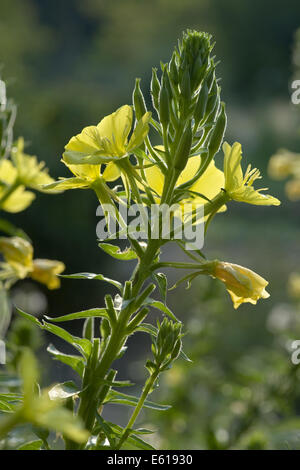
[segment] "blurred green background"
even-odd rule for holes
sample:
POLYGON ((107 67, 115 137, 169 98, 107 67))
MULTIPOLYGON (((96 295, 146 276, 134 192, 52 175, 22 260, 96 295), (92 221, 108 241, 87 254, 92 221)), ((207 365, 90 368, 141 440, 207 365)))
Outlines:
MULTIPOLYGON (((295 379, 298 369, 290 363, 290 341, 300 338, 295 305, 291 305, 286 286, 289 273, 298 269, 300 257, 300 205, 286 201, 281 184, 269 181, 266 172, 268 158, 281 146, 300 151, 300 113, 290 100, 290 83, 293 75, 292 52, 295 31, 300 25, 300 0, 279 1, 239 0, 113 0, 65 0, 1 0, 0 33, 2 75, 8 83, 8 92, 19 105, 15 134, 24 136, 29 145, 27 150, 46 162, 53 177, 69 175, 60 159, 65 143, 86 125, 94 124, 123 104, 130 103, 135 76, 140 78, 150 108, 149 87, 151 68, 168 59, 183 29, 193 28, 210 32, 216 41, 215 54, 221 60, 218 69, 229 122, 226 138, 230 143, 237 140, 243 144, 245 165, 250 162, 261 169, 270 192, 283 200, 279 209, 231 204, 227 213, 218 216, 210 227, 204 250, 209 258, 217 257, 249 267, 270 281, 270 299, 260 302, 257 307, 245 305, 234 311, 227 294, 216 282, 196 281, 191 291, 186 293, 183 286, 169 294, 169 304, 186 324, 185 350, 193 359, 193 364, 179 363, 155 395, 175 404, 173 410, 162 415, 143 414, 142 420, 156 421, 158 445, 168 448, 284 447, 290 440, 283 437, 271 442, 269 435, 273 426, 288 422, 300 413, 299 382, 295 379), (269 326, 272 316, 284 317, 287 308, 296 324, 287 322, 279 332, 269 326), (288 386, 282 392, 281 385, 288 382, 288 386)), ((68 273, 84 271, 101 273, 124 280, 128 275, 131 263, 113 262, 96 246, 97 201, 91 192, 77 190, 54 196, 41 194, 27 211, 10 218, 30 235, 35 245, 35 256, 60 259, 66 263, 68 273)), ((102 305, 107 287, 92 282, 64 280, 60 291, 33 293, 31 284, 24 283, 15 289, 15 298, 25 307, 56 315, 102 305)), ((122 375, 129 375, 137 383, 145 377, 142 364, 149 345, 142 337, 131 341, 127 359, 122 362, 122 375)), ((64 379, 65 368, 49 363, 52 380, 64 379)), ((121 424, 126 418, 119 407, 106 412, 121 424)), ((300 445, 300 440, 293 435, 293 445, 300 445)), ((169 256, 182 256, 171 249, 169 256)))

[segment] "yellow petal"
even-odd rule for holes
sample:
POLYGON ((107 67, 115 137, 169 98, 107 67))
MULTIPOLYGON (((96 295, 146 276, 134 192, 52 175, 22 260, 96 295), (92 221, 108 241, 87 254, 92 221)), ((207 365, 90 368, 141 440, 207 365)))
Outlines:
POLYGON ((225 141, 223 145, 224 157, 224 165, 225 185, 225 189, 229 192, 234 190, 240 187, 243 183, 243 174, 241 166, 242 153, 241 144, 237 142, 234 143, 232 147, 225 141))
POLYGON ((115 112, 103 118, 97 126, 97 130, 98 134, 101 138, 101 141, 103 146, 107 152, 107 155, 118 156, 123 156, 126 152, 127 139, 132 125, 133 114, 132 107, 128 105, 124 105, 115 112))
POLYGON ((65 266, 62 262, 54 260, 42 259, 35 259, 33 262, 33 270, 30 275, 33 279, 42 283, 46 285, 50 290, 55 289, 60 287, 60 279, 56 276, 65 270, 65 266))
POLYGON ((120 174, 120 171, 118 167, 112 162, 111 162, 107 164, 104 171, 102 175, 105 181, 113 181, 119 178, 120 174))
POLYGON ((67 145, 65 146, 65 150, 68 150, 82 153, 88 155, 95 153, 101 146, 101 140, 96 126, 86 126, 82 131, 82 132, 71 138, 67 145))
MULTIPOLYGON (((198 192, 206 196, 207 198, 212 199, 218 194, 219 194, 225 183, 224 173, 215 166, 214 160, 212 160, 203 175, 199 179, 199 180, 194 183, 190 189, 193 191, 198 192)), ((199 157, 194 157, 188 160, 193 160, 193 158, 197 158, 199 161, 199 157)))
POLYGON ((12 184, 15 180, 17 175, 17 169, 15 168, 10 160, 5 159, 1 161, 0 168, 0 181, 4 182, 8 184, 12 184))
MULTIPOLYGON (((163 174, 157 165, 156 165, 149 167, 144 170, 147 181, 151 189, 152 189, 160 196, 162 195, 164 182, 164 176, 163 174)), ((147 162, 144 163, 147 164, 147 162)))
POLYGON ((84 164, 72 165, 65 162, 67 161, 62 160, 63 162, 70 170, 76 177, 90 181, 94 181, 100 177, 100 165, 92 165, 84 164))
MULTIPOLYGON (((35 198, 35 193, 25 190, 24 186, 19 186, 3 203, 1 207, 4 210, 11 213, 16 213, 25 210, 32 202, 35 198)), ((1 190, 0 192, 0 198, 1 196, 1 190)))
POLYGON ((149 131, 149 122, 151 118, 151 112, 146 112, 143 116, 138 122, 134 130, 129 142, 127 149, 128 152, 133 150, 138 147, 142 144, 149 131))
POLYGON ((32 269, 32 265, 33 249, 31 244, 26 240, 17 236, 12 237, 0 237, 0 251, 3 255, 5 260, 9 265, 13 267, 17 274, 18 278, 25 278, 30 270, 32 269))
POLYGON ((242 186, 239 190, 231 192, 231 195, 234 200, 255 205, 267 205, 265 206, 273 205, 277 206, 281 204, 280 200, 270 195, 264 194, 256 190, 251 186, 242 186))

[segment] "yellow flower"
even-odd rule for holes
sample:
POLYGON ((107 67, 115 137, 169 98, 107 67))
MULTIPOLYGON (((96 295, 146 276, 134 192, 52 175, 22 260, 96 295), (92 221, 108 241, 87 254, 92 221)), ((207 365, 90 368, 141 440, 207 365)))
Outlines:
POLYGON ((216 261, 217 262, 212 263, 212 269, 210 273, 213 277, 217 278, 225 284, 226 288, 230 295, 235 309, 239 307, 243 303, 248 302, 254 304, 261 298, 268 298, 269 294, 265 289, 268 283, 265 279, 249 269, 232 263, 216 261))
POLYGON ((33 264, 33 269, 31 273, 30 272, 30 277, 35 280, 46 285, 50 290, 55 289, 60 287, 60 281, 57 275, 64 271, 65 267, 64 263, 55 260, 41 259, 34 259, 33 264))
POLYGON ((295 272, 293 273, 291 273, 288 282, 288 288, 289 294, 293 297, 297 299, 300 299, 300 274, 295 272))
POLYGON ((0 208, 8 212, 15 213, 19 212, 27 208, 32 202, 35 197, 34 193, 30 191, 26 191, 24 185, 20 185, 14 186, 17 180, 18 172, 10 160, 2 160, 0 164, 0 208), (9 192, 11 187, 12 191, 9 192))
POLYGON ((272 196, 261 194, 262 191, 268 188, 264 188, 255 190, 252 185, 255 180, 261 178, 259 169, 251 169, 251 165, 249 165, 244 176, 241 166, 242 153, 241 144, 235 142, 232 147, 226 142, 223 145, 224 159, 225 190, 231 198, 237 201, 243 202, 256 205, 279 205, 280 201, 272 196))
POLYGON ((132 128, 133 116, 132 106, 124 105, 115 112, 103 118, 97 126, 89 126, 84 128, 81 133, 72 138, 65 147, 63 158, 66 164, 100 164, 126 156, 136 148, 140 146, 148 133, 151 114, 150 112, 145 113, 143 117, 139 120, 129 140, 127 139, 132 128))
POLYGON ((29 277, 46 285, 50 289, 55 289, 60 287, 60 281, 57 275, 64 271, 65 267, 64 263, 55 260, 41 259, 33 259, 33 247, 28 241, 20 237, 14 236, 16 237, 0 237, 0 250, 7 264, 2 266, 3 281, 4 280, 9 278, 15 280, 29 277), (6 268, 10 267, 10 271, 6 268))
POLYGON ((117 164, 119 159, 127 155, 136 148, 141 145, 148 132, 151 113, 146 113, 138 122, 129 140, 128 137, 132 127, 133 115, 132 106, 124 105, 115 112, 101 120, 97 126, 91 126, 84 128, 82 132, 71 139, 65 147, 62 161, 75 176, 71 178, 62 178, 58 181, 44 187, 45 190, 54 190, 52 189, 64 190, 80 188, 84 189, 90 188, 95 182, 102 195, 100 201, 108 203, 109 201, 104 201, 103 194, 105 190, 112 198, 114 195, 104 183, 116 180, 121 174, 117 164), (105 170, 101 174, 101 164, 106 163, 105 170))
POLYGON ((3 255, 7 263, 12 266, 16 273, 18 278, 24 279, 32 269, 32 265, 33 251, 32 245, 26 240, 20 237, 0 237, 0 251, 3 255))
POLYGON ((291 201, 296 201, 300 199, 300 179, 293 179, 289 181, 288 181, 285 186, 285 190, 288 197, 291 201))
MULTIPOLYGON (((190 191, 204 195, 207 199, 213 199, 216 195, 220 193, 222 187, 224 187, 224 175, 222 171, 216 168, 214 161, 212 160, 205 172, 189 189, 190 191)), ((157 193, 158 197, 153 196, 158 202, 163 191, 164 181, 164 176, 159 167, 155 165, 144 169, 147 182, 152 189, 157 193)), ((176 187, 187 182, 195 176, 199 167, 199 156, 189 157, 189 161, 177 180, 176 187)), ((191 203, 195 207, 202 205, 207 201, 199 195, 195 195, 195 197, 187 199, 183 199, 179 204, 191 203)), ((222 206, 221 211, 226 210, 225 206, 222 206)))
POLYGON ((296 175, 298 174, 300 178, 300 154, 294 153, 289 151, 285 149, 280 149, 277 153, 271 156, 269 163, 268 170, 270 177, 276 180, 280 180, 284 179, 293 174, 296 175))
POLYGON ((0 164, 0 208, 8 212, 16 213, 26 209, 31 203, 35 197, 34 193, 30 191, 24 189, 27 187, 40 191, 44 191, 42 185, 51 183, 54 180, 48 175, 48 171, 45 167, 44 162, 38 162, 35 156, 31 156, 24 153, 24 140, 19 137, 17 144, 12 148, 11 155, 11 160, 2 160, 0 164))
POLYGON ((25 186, 39 191, 43 191, 42 185, 48 184, 54 181, 48 174, 48 170, 45 166, 45 162, 38 162, 35 156, 28 155, 24 153, 24 138, 19 138, 16 145, 12 147, 11 157, 17 171, 17 176, 18 182, 25 186))

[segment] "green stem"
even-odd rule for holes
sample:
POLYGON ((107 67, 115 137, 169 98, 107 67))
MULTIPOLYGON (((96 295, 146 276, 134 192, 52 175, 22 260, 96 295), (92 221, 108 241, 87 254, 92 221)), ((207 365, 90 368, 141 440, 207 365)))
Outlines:
POLYGON ((115 450, 119 450, 125 442, 128 437, 141 410, 147 397, 152 389, 156 379, 157 379, 159 372, 159 367, 151 376, 147 381, 144 388, 137 405, 133 412, 129 421, 123 432, 119 442, 115 450))
MULTIPOLYGON (((84 423, 86 429, 91 432, 93 428, 95 419, 95 411, 99 403, 99 393, 101 389, 102 382, 123 345, 125 344, 128 336, 127 327, 130 321, 131 317, 135 312, 133 303, 130 303, 120 312, 117 323, 112 330, 112 332, 102 356, 92 376, 85 379, 91 383, 82 383, 86 387, 82 393, 78 411, 78 415, 84 423)), ((147 248, 133 272, 131 278, 133 287, 132 290, 132 300, 138 295, 144 283, 151 273, 151 265, 162 243, 160 240, 153 239, 149 239, 147 248)), ((173 191, 179 174, 176 170, 172 170, 169 178, 166 178, 161 203, 169 203, 172 199, 173 191)), ((76 442, 68 443, 68 449, 75 449, 80 447, 76 442)), ((97 191, 98 188, 92 188, 97 191)))

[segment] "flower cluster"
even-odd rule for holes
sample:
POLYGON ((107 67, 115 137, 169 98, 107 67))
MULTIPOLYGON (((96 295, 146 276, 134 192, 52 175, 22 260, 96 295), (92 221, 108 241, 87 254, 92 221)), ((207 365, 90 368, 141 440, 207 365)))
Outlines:
MULTIPOLYGON (((206 226, 217 213, 223 212, 231 200, 256 205, 279 205, 280 201, 274 197, 263 193, 265 188, 255 189, 252 183, 261 178, 259 170, 248 167, 244 174, 241 166, 242 154, 241 144, 235 142, 232 146, 225 142, 223 146, 223 169, 215 158, 221 146, 226 126, 225 106, 220 99, 220 91, 215 72, 215 64, 209 53, 211 49, 210 35, 189 31, 183 37, 168 64, 163 64, 160 81, 155 68, 152 76, 151 89, 152 103, 158 117, 156 121, 147 109, 138 78, 133 94, 133 107, 125 105, 110 115, 103 118, 98 125, 85 127, 82 132, 71 138, 65 147, 62 161, 75 176, 68 178, 62 178, 43 187, 47 191, 90 188, 94 190, 101 204, 114 204, 125 192, 129 200, 147 205, 167 203, 189 204, 191 208, 190 223, 195 224, 200 221, 194 216, 196 207, 203 206, 204 219, 206 226), (161 145, 152 145, 148 133, 150 125, 162 141, 161 145), (109 183, 116 181, 122 177, 124 189, 119 186, 112 188, 109 183), (135 112, 135 122, 133 127, 133 108, 135 112)), ((212 274, 224 281, 236 308, 243 302, 255 302, 259 298, 266 298, 264 289, 257 289, 252 271, 242 268, 243 272, 235 270, 236 276, 212 274), (237 282, 240 286, 237 294, 237 282)), ((119 221, 117 209, 112 212, 119 221)))

